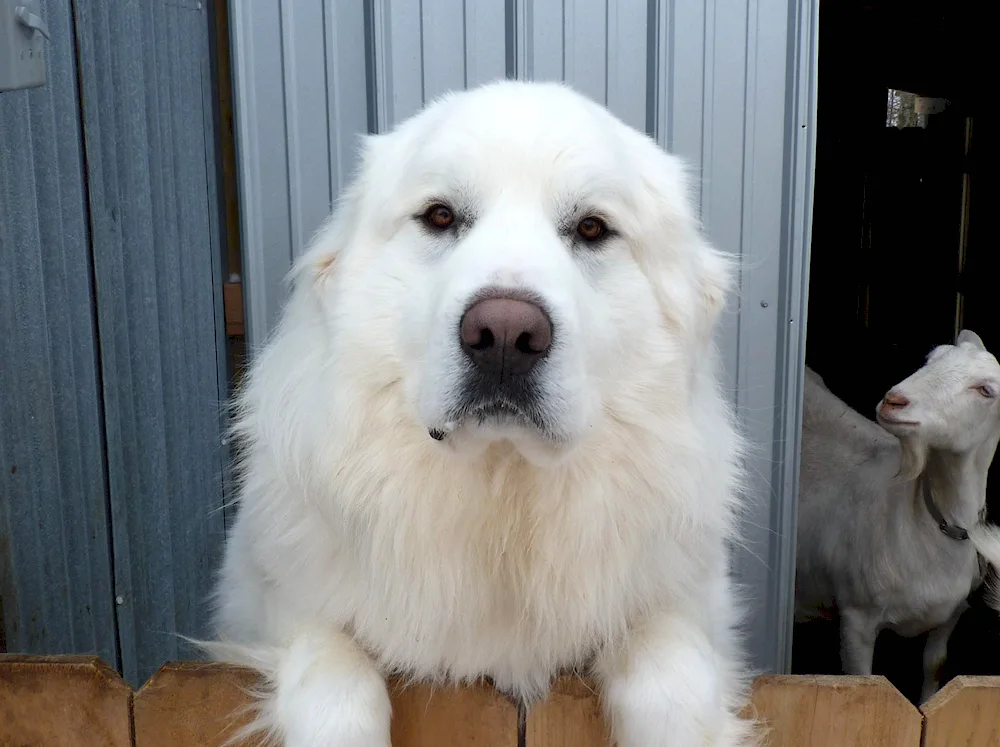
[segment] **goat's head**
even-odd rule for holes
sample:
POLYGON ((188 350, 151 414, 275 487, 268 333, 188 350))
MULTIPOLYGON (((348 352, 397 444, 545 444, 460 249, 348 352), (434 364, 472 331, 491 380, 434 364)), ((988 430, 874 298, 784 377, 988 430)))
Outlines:
POLYGON ((990 459, 1000 434, 1000 364, 974 332, 962 330, 954 345, 937 346, 928 356, 925 365, 890 390, 877 406, 876 415, 880 424, 903 441, 927 448, 969 453, 983 446, 988 446, 990 459))

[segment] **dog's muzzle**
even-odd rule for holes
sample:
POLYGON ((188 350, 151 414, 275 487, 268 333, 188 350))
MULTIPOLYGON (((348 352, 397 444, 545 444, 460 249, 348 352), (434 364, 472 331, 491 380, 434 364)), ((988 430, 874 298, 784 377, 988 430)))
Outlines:
POLYGON ((466 309, 458 328, 458 341, 466 361, 466 368, 454 411, 447 426, 429 430, 430 436, 442 441, 459 422, 473 421, 480 425, 524 425, 546 430, 540 404, 541 392, 539 377, 553 342, 553 326, 550 316, 540 303, 530 296, 508 291, 493 291, 479 295, 466 309))

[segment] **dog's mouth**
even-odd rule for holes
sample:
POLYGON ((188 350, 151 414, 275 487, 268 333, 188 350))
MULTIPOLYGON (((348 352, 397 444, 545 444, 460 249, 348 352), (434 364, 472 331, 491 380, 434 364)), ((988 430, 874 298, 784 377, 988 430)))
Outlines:
POLYGON ((467 402, 452 413, 443 425, 429 429, 429 435, 436 440, 443 441, 461 426, 471 425, 482 428, 517 428, 536 430, 544 439, 555 439, 538 408, 503 399, 494 399, 489 401, 467 402))

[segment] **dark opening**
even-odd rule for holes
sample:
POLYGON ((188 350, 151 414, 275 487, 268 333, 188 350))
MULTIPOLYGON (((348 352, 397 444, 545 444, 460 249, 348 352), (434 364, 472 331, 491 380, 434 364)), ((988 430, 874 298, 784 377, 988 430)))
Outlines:
MULTIPOLYGON (((985 3, 971 2, 822 0, 820 7, 817 155, 806 358, 833 392, 862 414, 874 419, 875 406, 886 391, 921 366, 927 353, 937 344, 951 343, 961 327, 977 332, 991 351, 1000 354, 1000 293, 993 287, 1000 270, 996 223, 988 196, 990 177, 997 163, 997 128, 991 86, 984 85, 995 68, 987 59, 985 3)), ((945 675, 1000 673, 1000 619, 974 594, 972 606, 952 636, 945 675)), ((839 673, 837 622, 824 621, 795 626, 792 670, 798 673, 839 673)), ((922 639, 906 640, 884 633, 876 648, 875 667, 911 699, 919 698, 922 639)), ((994 461, 988 492, 988 509, 993 520, 1000 516, 1000 476, 994 461)))

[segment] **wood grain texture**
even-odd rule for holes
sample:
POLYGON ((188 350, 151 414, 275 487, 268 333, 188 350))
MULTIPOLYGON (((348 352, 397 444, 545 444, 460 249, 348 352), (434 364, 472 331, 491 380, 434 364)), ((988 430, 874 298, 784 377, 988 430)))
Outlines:
POLYGON ((226 329, 226 336, 241 336, 245 334, 242 283, 225 283, 223 287, 224 306, 226 329))
MULTIPOLYGON (((221 747, 251 720, 251 714, 247 709, 252 706, 251 690, 258 682, 256 674, 250 670, 225 664, 192 662, 165 664, 134 696, 135 747, 187 747, 195 744, 204 747, 221 747)), ((235 747, 263 744, 262 740, 251 739, 229 743, 235 747)))
POLYGON ((608 728, 602 714, 599 699, 593 686, 579 677, 567 675, 557 679, 546 700, 533 706, 527 715, 526 747, 604 747, 611 744, 608 728))
POLYGON ((406 686, 399 682, 394 682, 389 685, 393 708, 391 738, 393 747, 518 747, 517 710, 513 703, 486 685, 437 688, 421 684, 406 686))
POLYGON ((105 747, 129 747, 132 743, 130 727, 130 707, 131 689, 120 677, 97 657, 87 656, 34 657, 0 654, 0 743, 6 747, 89 747, 96 744, 105 747))
POLYGON ((883 677, 787 676, 764 676, 755 681, 752 692, 752 706, 757 716, 769 730, 769 747, 920 747, 922 720, 920 712, 883 677))
POLYGON ((921 707, 925 720, 925 733, 923 747, 993 747, 1000 744, 1000 677, 984 677, 958 676, 921 707))

